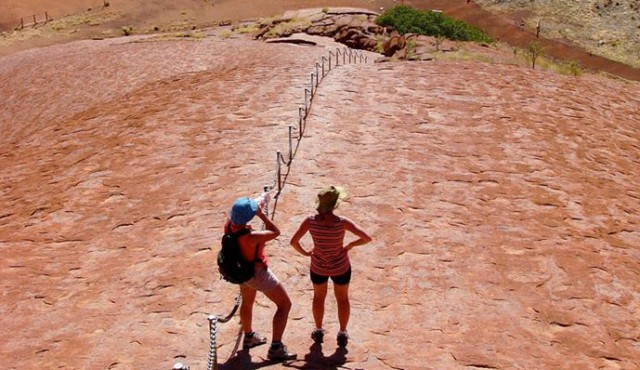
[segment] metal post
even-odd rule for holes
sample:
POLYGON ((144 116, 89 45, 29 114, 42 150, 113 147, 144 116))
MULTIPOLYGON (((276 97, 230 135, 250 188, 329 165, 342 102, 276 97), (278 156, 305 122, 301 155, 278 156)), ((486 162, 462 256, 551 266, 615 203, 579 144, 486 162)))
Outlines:
POLYGON ((308 114, 309 110, 309 97, 310 93, 309 89, 305 89, 305 108, 304 106, 305 114, 305 119, 308 114))
POLYGON ((320 66, 319 63, 316 62, 315 66, 316 70, 315 74, 316 74, 316 84, 315 87, 316 85, 316 89, 319 83, 319 70, 320 66))
POLYGON ((329 53, 329 67, 328 65, 329 71, 331 71, 331 64, 333 53, 331 50, 329 53))
POLYGON ((33 18, 33 24, 34 22, 33 26, 35 27, 36 23, 37 24, 36 20, 36 16, 34 13, 33 18))
POLYGON ((218 370, 217 361, 216 351, 217 347, 216 343, 217 331, 217 324, 218 318, 214 315, 210 315, 208 318, 209 322, 210 336, 210 348, 208 361, 208 365, 207 370, 218 370))
POLYGON ((311 81, 310 86, 310 93, 311 99, 312 99, 314 92, 314 75, 315 74, 311 73, 310 78, 311 81))
POLYGON ((299 139, 302 139, 303 131, 303 112, 302 114, 303 108, 301 107, 299 107, 299 139))
POLYGON ((281 152, 279 151, 277 151, 276 156, 277 157, 276 160, 277 164, 276 169, 277 182, 278 186, 278 193, 280 192, 282 188, 281 175, 281 168, 280 164, 281 152))
POLYGON ((293 128, 290 124, 289 129, 289 160, 288 165, 290 165, 292 161, 293 157, 293 153, 292 136, 292 132, 293 128))

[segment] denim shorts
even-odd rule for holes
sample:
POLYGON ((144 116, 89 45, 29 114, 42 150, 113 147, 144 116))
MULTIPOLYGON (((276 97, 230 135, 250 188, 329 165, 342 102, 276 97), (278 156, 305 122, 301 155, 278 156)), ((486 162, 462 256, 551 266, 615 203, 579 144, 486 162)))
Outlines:
POLYGON ((242 284, 246 286, 258 291, 264 292, 268 292, 272 290, 277 287, 279 283, 279 279, 275 276, 269 268, 259 264, 256 264, 255 268, 254 277, 242 284))

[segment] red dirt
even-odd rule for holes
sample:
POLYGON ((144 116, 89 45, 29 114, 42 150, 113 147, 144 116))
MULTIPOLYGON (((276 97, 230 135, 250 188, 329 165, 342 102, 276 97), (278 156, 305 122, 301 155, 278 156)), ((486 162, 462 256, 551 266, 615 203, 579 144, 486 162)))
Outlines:
POLYGON ((459 19, 464 20, 485 30, 493 37, 510 45, 525 48, 533 41, 537 41, 544 49, 545 54, 549 54, 561 60, 578 62, 585 68, 597 71, 602 71, 633 80, 640 80, 640 70, 627 65, 594 55, 567 41, 552 40, 535 38, 535 34, 523 31, 519 26, 517 18, 513 19, 490 13, 473 2, 468 4, 463 0, 454 1, 450 0, 428 0, 426 1, 407 1, 406 4, 422 9, 441 9, 446 14, 459 19))

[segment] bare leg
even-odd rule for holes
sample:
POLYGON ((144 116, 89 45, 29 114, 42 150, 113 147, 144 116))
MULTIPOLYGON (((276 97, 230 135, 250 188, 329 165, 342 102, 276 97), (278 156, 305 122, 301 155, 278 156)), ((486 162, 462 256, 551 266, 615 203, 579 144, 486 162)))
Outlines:
POLYGON ((292 304, 288 295, 282 284, 278 284, 278 286, 265 294, 268 298, 276 304, 277 308, 276 312, 273 318, 273 323, 272 342, 281 342, 283 334, 287 324, 288 317, 292 304))
POLYGON ((316 328, 322 329, 324 314, 325 304, 325 300, 327 293, 327 289, 328 283, 324 282, 326 283, 320 284, 313 284, 314 289, 314 293, 312 306, 312 310, 316 328))
POLYGON ((240 284, 240 289, 242 297, 242 301, 240 309, 240 316, 242 328, 245 333, 250 333, 252 330, 252 311, 256 296, 256 290, 250 288, 240 284))
POLYGON ((349 298, 348 294, 349 284, 342 285, 338 285, 334 284, 334 291, 337 303, 338 309, 338 317, 341 331, 346 331, 348 323, 350 316, 350 305, 349 298))

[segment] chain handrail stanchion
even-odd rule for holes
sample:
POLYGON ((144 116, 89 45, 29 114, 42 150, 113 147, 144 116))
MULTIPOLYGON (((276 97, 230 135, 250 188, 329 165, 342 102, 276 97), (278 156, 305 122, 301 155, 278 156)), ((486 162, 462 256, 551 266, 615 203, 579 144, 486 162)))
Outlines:
POLYGON ((310 100, 312 99, 314 92, 314 75, 312 72, 310 75, 310 96, 311 96, 310 100))
POLYGON ((217 334, 217 323, 218 319, 216 315, 212 315, 208 317, 209 322, 210 336, 210 348, 208 361, 208 365, 207 370, 218 370, 217 361, 217 350, 216 346, 217 334))
POLYGON ((299 128, 299 139, 301 139, 302 138, 304 129, 303 124, 303 108, 301 107, 299 107, 299 118, 298 122, 299 128))
POLYGON ((279 151, 278 150, 276 154, 277 172, 277 176, 278 193, 282 190, 281 175, 281 168, 280 164, 281 152, 279 151))
POLYGON ((304 109, 305 115, 304 114, 305 119, 308 115, 309 111, 309 97, 311 94, 312 93, 308 90, 310 89, 305 89, 305 102, 304 100, 305 105, 304 109))
POLYGON ((290 165, 293 159, 293 147, 292 134, 293 128, 290 124, 289 129, 289 160, 288 165, 290 165))

